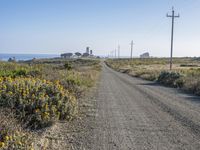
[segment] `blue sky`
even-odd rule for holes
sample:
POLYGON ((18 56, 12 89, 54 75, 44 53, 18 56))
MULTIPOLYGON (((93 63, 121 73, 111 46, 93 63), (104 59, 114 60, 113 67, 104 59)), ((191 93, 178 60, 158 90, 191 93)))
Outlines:
POLYGON ((174 6, 177 13, 180 13, 181 17, 175 21, 174 56, 200 56, 200 0, 0 0, 0 53, 38 53, 59 54, 63 52, 76 51, 84 52, 86 46, 90 46, 97 55, 107 55, 116 48, 120 43, 121 49, 121 55, 126 56, 130 56, 130 41, 133 40, 135 44, 134 47, 134 56, 137 56, 144 52, 149 51, 151 55, 156 56, 169 57, 170 41, 171 19, 166 17, 166 13, 171 11, 171 7, 174 6))

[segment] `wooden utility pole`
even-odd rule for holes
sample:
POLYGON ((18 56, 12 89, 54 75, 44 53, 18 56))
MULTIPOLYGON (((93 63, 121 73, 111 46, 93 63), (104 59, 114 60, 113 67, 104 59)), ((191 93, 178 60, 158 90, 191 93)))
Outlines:
POLYGON ((110 58, 112 58, 112 53, 110 51, 110 58))
POLYGON ((171 36, 171 47, 170 60, 170 70, 172 70, 172 65, 173 61, 172 63, 173 59, 172 61, 173 55, 173 46, 174 32, 174 20, 175 18, 179 18, 180 17, 179 13, 176 17, 174 9, 172 6, 172 15, 168 15, 167 13, 167 17, 173 18, 172 19, 172 23, 171 36))
POLYGON ((118 58, 120 58, 120 45, 118 45, 118 58))
POLYGON ((131 60, 133 58, 132 53, 133 55, 133 46, 134 44, 132 39, 131 44, 131 58, 130 56, 131 60))

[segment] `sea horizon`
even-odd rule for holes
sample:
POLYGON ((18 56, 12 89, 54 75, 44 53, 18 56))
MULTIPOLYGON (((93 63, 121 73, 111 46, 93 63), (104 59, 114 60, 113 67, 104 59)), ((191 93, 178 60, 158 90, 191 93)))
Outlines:
POLYGON ((18 61, 20 60, 24 61, 26 60, 30 60, 34 58, 38 59, 47 58, 52 58, 61 56, 58 54, 28 54, 24 53, 24 54, 4 53, 0 53, 0 60, 3 61, 8 61, 9 58, 14 58, 18 61))

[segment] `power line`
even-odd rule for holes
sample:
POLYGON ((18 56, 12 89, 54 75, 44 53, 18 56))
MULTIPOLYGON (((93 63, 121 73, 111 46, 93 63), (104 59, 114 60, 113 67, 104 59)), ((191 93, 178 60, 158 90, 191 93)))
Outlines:
POLYGON ((172 18, 172 23, 171 36, 171 47, 170 60, 170 70, 172 70, 172 65, 173 61, 172 63, 173 51, 173 47, 174 33, 174 20, 175 18, 179 18, 180 17, 179 13, 178 15, 175 15, 175 12, 173 6, 172 9, 172 15, 167 14, 167 18, 168 17, 172 18))

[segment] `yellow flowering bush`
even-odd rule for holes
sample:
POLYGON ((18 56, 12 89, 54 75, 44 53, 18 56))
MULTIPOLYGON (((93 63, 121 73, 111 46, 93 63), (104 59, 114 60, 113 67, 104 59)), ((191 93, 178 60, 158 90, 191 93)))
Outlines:
POLYGON ((16 131, 12 131, 5 128, 4 129, 0 129, 0 149, 10 149, 8 150, 15 149, 19 149, 34 150, 34 146, 32 142, 31 137, 27 134, 22 132, 16 131))
POLYGON ((76 114, 77 108, 77 103, 76 98, 61 86, 59 82, 51 82, 46 80, 42 80, 37 78, 21 78, 23 77, 13 78, 6 77, 4 78, 0 77, 0 106, 11 108, 15 113, 18 119, 19 119, 25 123, 27 127, 34 129, 39 129, 48 126, 56 120, 71 119, 76 114))
POLYGON ((35 146, 33 142, 35 138, 33 134, 27 130, 25 132, 21 126, 15 118, 14 112, 13 114, 11 110, 5 108, 4 110, 0 110, 0 146, 0 150, 34 150, 34 146, 35 146))
POLYGON ((77 107, 79 106, 76 99, 77 99, 84 95, 85 91, 95 83, 100 68, 99 61, 93 60, 85 60, 80 59, 76 60, 54 59, 49 59, 45 60, 38 60, 16 63, 4 62, 0 62, 0 150, 29 150, 40 149, 36 141, 40 141, 41 135, 37 133, 37 130, 50 125, 56 121, 65 119, 70 120, 77 114, 77 107))

